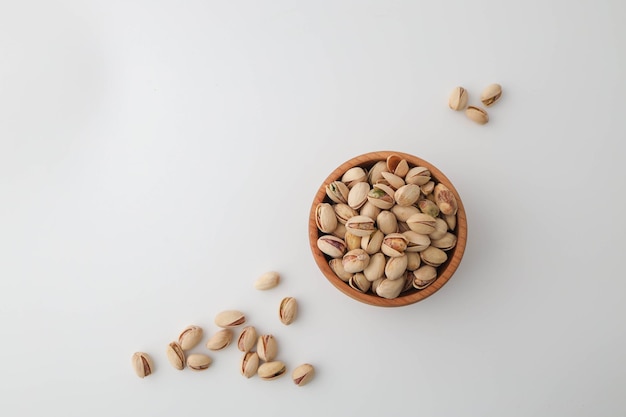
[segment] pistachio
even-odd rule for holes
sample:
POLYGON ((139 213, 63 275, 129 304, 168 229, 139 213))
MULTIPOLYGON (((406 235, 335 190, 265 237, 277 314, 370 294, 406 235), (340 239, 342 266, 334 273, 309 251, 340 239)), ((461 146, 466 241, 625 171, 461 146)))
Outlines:
POLYGON ((388 210, 382 210, 376 218, 376 222, 380 231, 385 234, 388 234, 397 232, 397 226, 398 228, 397 220, 396 216, 392 212, 388 210))
POLYGON ((280 280, 280 274, 275 271, 269 271, 264 273, 255 281, 254 286, 258 290, 267 290, 271 289, 275 287, 279 284, 280 280))
POLYGON ((339 223, 338 223, 337 227, 332 233, 332 235, 341 239, 343 239, 345 235, 346 231, 345 224, 339 223))
POLYGON ((370 169, 368 173, 368 181, 370 185, 374 185, 376 183, 382 178, 382 172, 383 172, 387 170, 387 166, 386 161, 378 161, 370 169))
POLYGON ((319 237, 317 241, 317 247, 325 254, 333 258, 337 258, 342 257, 346 250, 346 245, 345 241, 335 236, 331 235, 324 235, 319 237))
POLYGON ((365 182, 356 183, 350 190, 348 197, 348 205, 352 208, 356 210, 360 209, 367 201, 367 196, 370 189, 369 183, 365 182))
MULTIPOLYGON (((381 174, 383 178, 389 186, 395 190, 396 190, 405 185, 405 182, 403 178, 392 173, 388 172, 382 172, 382 174, 381 174)), ((383 182, 378 182, 381 183, 383 182)))
POLYGON ((204 354, 195 353, 187 356, 187 367, 195 371, 201 371, 207 369, 212 364, 212 360, 209 356, 204 354))
POLYGON ((215 324, 219 327, 224 328, 233 328, 245 323, 246 321, 245 315, 241 312, 237 310, 227 310, 221 312, 217 314, 214 320, 215 324))
POLYGON ((393 280, 389 279, 384 279, 376 286, 376 291, 377 295, 387 299, 393 299, 398 297, 404 287, 405 282, 401 279, 397 279, 393 280))
POLYGON ((394 280, 398 279, 403 276, 407 268, 408 262, 408 257, 404 254, 402 256, 389 258, 386 263, 385 268, 384 274, 386 278, 390 280, 394 280))
POLYGON ((420 186, 422 193, 426 196, 428 196, 433 191, 435 184, 435 182, 434 181, 430 181, 425 184, 421 186, 420 186))
POLYGON ((314 376, 315 372, 314 367, 310 364, 306 363, 301 365, 300 365, 295 368, 292 373, 292 379, 295 385, 299 386, 303 386, 310 382, 314 376))
POLYGON ((361 248, 367 252, 370 255, 374 254, 380 251, 382 243, 384 236, 383 232, 381 230, 377 230, 370 235, 361 238, 361 248))
POLYGON ((500 99, 502 93, 502 89, 500 84, 495 83, 487 86, 482 92, 480 98, 482 103, 486 106, 490 106, 500 99))
POLYGON ((132 356, 131 360, 131 364, 136 374, 141 378, 143 378, 152 374, 154 367, 152 359, 148 353, 142 352, 135 352, 132 356))
POLYGON ((335 274, 340 279, 345 282, 348 282, 351 277, 354 274, 346 272, 343 267, 342 260, 343 259, 338 258, 334 258, 329 261, 329 265, 331 269, 335 274))
POLYGON ((257 341, 257 334, 255 326, 245 326, 242 330, 238 338, 237 345, 238 350, 244 352, 248 352, 253 348, 257 341))
POLYGON ((359 215, 365 216, 374 219, 376 219, 378 215, 381 211, 382 210, 371 203, 371 202, 367 201, 361 208, 359 211, 359 215))
POLYGON ((421 190, 420 186, 413 184, 406 184, 397 189, 394 194, 394 198, 396 202, 399 206, 410 206, 417 202, 421 194, 421 190))
POLYGON ((266 380, 272 380, 276 379, 280 377, 286 373, 286 367, 284 363, 280 361, 269 361, 262 364, 258 367, 257 373, 261 379, 266 380))
POLYGON ((442 213, 446 215, 455 215, 458 209, 458 204, 456 199, 454 195, 450 189, 443 184, 439 182, 434 188, 434 192, 435 202, 439 208, 442 213))
POLYGON ((446 251, 450 250, 456 246, 457 240, 457 236, 451 233, 446 233, 442 238, 435 240, 431 241, 432 246, 440 249, 446 251))
POLYGON ((240 371, 241 375, 247 378, 250 378, 256 374, 259 366, 259 357, 257 352, 246 351, 242 356, 240 363, 240 371))
POLYGON ((350 287, 362 293, 366 293, 371 287, 371 282, 365 277, 364 273, 359 272, 354 274, 350 279, 349 282, 350 287))
POLYGON ((407 231, 411 230, 407 223, 405 222, 399 221, 398 224, 398 233, 403 233, 407 231))
POLYGON ((409 167, 408 163, 405 159, 398 155, 392 153, 386 160, 387 166, 387 170, 392 173, 398 176, 403 177, 408 173, 409 167))
MULTIPOLYGON (((366 236, 372 234, 376 229, 374 220, 368 217, 364 216, 357 215, 357 216, 352 217, 346 222, 346 226, 347 232, 360 237, 366 236)), ((360 241, 359 244, 360 247, 360 241)))
POLYGON ((337 217, 333 208, 329 203, 319 203, 317 206, 315 211, 316 215, 316 224, 319 230, 325 233, 331 233, 337 226, 338 222, 337 217))
POLYGON ((206 346, 209 350, 216 351, 226 348, 231 342, 233 338, 233 333, 231 329, 221 329, 215 333, 207 340, 206 346))
POLYGON ((377 290, 378 286, 386 279, 384 276, 381 276, 381 277, 372 282, 371 289, 370 287, 371 292, 378 295, 377 290))
POLYGON ((477 123, 482 125, 486 124, 489 120, 488 113, 484 109, 474 106, 468 106, 465 112, 467 117, 473 121, 477 123))
POLYGON ((333 202, 338 203, 342 203, 346 204, 349 192, 349 188, 343 182, 339 181, 333 181, 326 186, 326 194, 333 202))
POLYGON ((400 233, 392 233, 385 236, 382 242, 381 251, 386 255, 390 257, 398 257, 403 255, 407 247, 408 241, 404 235, 400 233))
POLYGON ((367 266, 369 262, 370 257, 364 250, 360 249, 355 249, 348 252, 344 255, 342 260, 344 269, 347 272, 354 273, 363 271, 367 266))
POLYGON ((407 271, 413 271, 420 267, 421 261, 421 260, 420 256, 418 252, 406 252, 407 260, 407 271))
POLYGON ((427 265, 434 266, 432 267, 437 267, 442 264, 447 260, 447 254, 442 250, 433 246, 431 246, 426 249, 420 253, 421 260, 427 265))
POLYGON ((434 217, 424 213, 418 213, 411 216, 406 222, 410 229, 418 234, 422 234, 427 235, 431 233, 435 230, 435 226, 436 222, 434 217))
POLYGON ((406 252, 420 252, 426 249, 431 244, 431 240, 428 235, 425 235, 417 233, 412 230, 409 230, 402 233, 407 240, 407 245, 406 252))
POLYGON ((184 369, 185 363, 185 354, 182 348, 178 342, 174 341, 169 343, 166 349, 166 355, 168 360, 172 366, 176 369, 180 370, 184 369))
POLYGON ((369 192, 367 197, 369 201, 377 207, 384 210, 389 209, 394 206, 395 202, 393 197, 395 192, 392 188, 386 185, 382 184, 375 184, 369 192))
POLYGON ((413 184, 421 186, 429 182, 431 178, 431 174, 428 168, 420 166, 415 166, 409 170, 405 178, 405 182, 408 184, 413 184))
POLYGON ((203 335, 203 331, 201 327, 194 325, 190 325, 185 328, 180 334, 178 338, 178 342, 181 347, 184 351, 191 349, 200 343, 203 335))
POLYGON ((443 215, 443 217, 447 224, 449 230, 454 231, 456 227, 457 220, 456 215, 443 215))
POLYGON ((372 255, 369 262, 367 266, 363 271, 363 273, 366 279, 371 282, 375 281, 383 276, 385 268, 386 263, 386 259, 383 253, 378 252, 372 255))
POLYGON ((420 213, 420 211, 417 207, 413 206, 404 207, 404 206, 395 205, 390 210, 395 216, 398 222, 406 222, 413 214, 420 213))
POLYGON ((295 319, 297 315, 298 309, 298 305, 296 299, 293 297, 286 297, 281 300, 279 311, 279 317, 281 322, 285 325, 290 325, 295 319))
POLYGON ((413 276, 411 272, 407 270, 403 276, 402 279, 404 281, 404 285, 401 291, 401 293, 407 291, 408 291, 414 288, 413 283, 413 276))
POLYGON ((429 215, 433 217, 437 217, 439 215, 440 211, 440 210, 436 203, 428 199, 425 198, 418 201, 417 205, 421 212, 429 215))
POLYGON ((436 279, 437 275, 437 271, 435 267, 429 265, 425 265, 412 272, 413 283, 413 287, 417 289, 421 289, 425 288, 432 283, 436 279))
POLYGON ((448 226, 444 219, 437 217, 435 220, 435 230, 428 235, 429 239, 431 240, 435 240, 440 239, 446 234, 448 230, 448 226))
POLYGON ((349 231, 346 231, 344 240, 345 240, 347 247, 347 251, 361 247, 361 243, 362 237, 354 234, 349 231))
POLYGON ((357 184, 357 183, 367 181, 367 173, 365 169, 357 166, 358 167, 353 167, 347 170, 342 177, 341 180, 344 183, 350 188, 357 184))
POLYGON ((273 335, 269 334, 264 334, 266 335, 261 335, 258 339, 256 351, 260 359, 267 362, 272 361, 276 357, 277 351, 277 344, 275 339, 273 335))
POLYGON ((333 206, 338 222, 344 224, 352 217, 358 215, 358 212, 347 204, 340 203, 333 206))
POLYGON ((451 109, 456 111, 464 109, 466 107, 468 100, 468 94, 466 90, 462 87, 458 86, 459 87, 455 87, 450 96, 448 104, 451 109))

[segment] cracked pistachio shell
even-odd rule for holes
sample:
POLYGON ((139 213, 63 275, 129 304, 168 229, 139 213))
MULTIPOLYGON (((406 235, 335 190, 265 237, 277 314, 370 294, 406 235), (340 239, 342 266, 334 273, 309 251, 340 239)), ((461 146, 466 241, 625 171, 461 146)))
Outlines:
POLYGON ((348 252, 344 255, 342 260, 344 269, 346 272, 355 273, 363 271, 368 264, 370 259, 369 254, 362 249, 355 249, 348 252))
POLYGON ((429 265, 425 265, 412 272, 413 283, 413 287, 417 289, 422 289, 426 287, 432 283, 437 277, 437 271, 435 267, 429 265))
POLYGON ((342 260, 343 259, 338 258, 334 258, 329 261, 329 265, 331 269, 335 274, 340 279, 345 282, 348 282, 351 277, 354 274, 346 272, 343 267, 342 260))
POLYGON ((371 287, 371 282, 367 279, 363 273, 360 272, 355 274, 350 278, 349 283, 350 287, 362 293, 366 293, 371 287))
POLYGON ((351 188, 358 183, 367 181, 367 173, 365 169, 357 166, 358 167, 353 167, 347 170, 342 176, 341 181, 346 184, 350 188, 351 188))
POLYGON ((398 222, 406 222, 411 216, 415 214, 420 213, 420 211, 417 207, 413 206, 409 206, 407 207, 403 206, 395 205, 390 210, 395 216, 398 222))
POLYGON ((293 297, 286 297, 282 299, 279 308, 279 317, 281 322, 285 325, 289 325, 294 322, 297 316, 298 308, 297 300, 293 297))
POLYGON ((237 345, 238 350, 244 352, 248 352, 253 348, 257 341, 257 334, 255 326, 245 326, 242 330, 238 338, 237 345))
POLYGON ((385 269, 386 263, 386 259, 383 253, 379 252, 372 255, 369 262, 367 267, 363 271, 364 276, 368 281, 373 282, 382 277, 383 277, 385 269))
POLYGON ((375 184, 369 192, 368 195, 368 200, 377 207, 381 209, 385 210, 389 209, 395 205, 394 195, 395 191, 390 187, 386 185, 382 184, 375 184))
POLYGON ((384 279, 376 286, 376 294, 384 298, 389 299, 393 299, 398 297, 404 287, 405 282, 401 279, 393 279, 395 280, 388 279, 384 279))
POLYGON ((417 202, 421 194, 421 190, 420 187, 414 184, 406 184, 397 189, 394 195, 394 198, 397 204, 401 206, 411 206, 417 202))
POLYGON ((471 120, 479 124, 483 125, 489 122, 489 118, 488 114, 484 109, 474 106, 468 106, 465 112, 466 116, 471 120))
POLYGON ((344 240, 332 235, 325 235, 318 238, 317 243, 317 248, 325 254, 333 258, 339 258, 343 256, 346 251, 347 246, 344 240))
POLYGON ((207 341, 206 346, 209 350, 216 351, 226 348, 232 341, 233 337, 233 333, 231 329, 221 329, 213 334, 207 341))
POLYGON ((431 245, 442 250, 447 251, 452 249, 456 246, 457 240, 457 236, 451 233, 446 233, 442 238, 435 240, 431 240, 431 245))
POLYGON ((436 222, 434 217, 424 213, 417 213, 408 218, 406 222, 410 229, 415 232, 419 234, 427 235, 431 233, 435 230, 435 226, 436 222))
POLYGON ((247 378, 250 378, 256 374, 258 370, 259 364, 259 358, 257 352, 246 351, 242 356, 240 362, 240 371, 241 375, 247 378))
POLYGON ((203 336, 203 330, 201 327, 194 325, 190 325, 185 328, 180 334, 178 338, 178 342, 182 349, 186 351, 193 348, 199 344, 203 336))
POLYGON ((433 189, 434 189, 435 185, 434 181, 430 181, 425 184, 421 186, 420 186, 422 193, 426 196, 427 196, 432 193, 433 189))
POLYGON ((425 198, 418 201, 417 205, 421 212, 429 215, 433 217, 437 217, 439 215, 440 211, 439 207, 432 201, 428 199, 425 198))
POLYGON ((176 369, 180 370, 184 369, 186 360, 184 351, 178 342, 174 341, 169 343, 166 349, 166 355, 168 360, 172 366, 176 369))
POLYGON ((377 294, 377 289, 378 285, 385 280, 387 279, 383 276, 372 282, 371 288, 370 289, 372 293, 377 294))
POLYGON ((383 231, 377 230, 370 235, 361 238, 361 249, 365 250, 370 256, 380 251, 382 243, 384 236, 383 231))
POLYGON ((405 177, 405 182, 408 184, 414 184, 420 186, 424 185, 431 180, 431 174, 428 168, 417 166, 410 169, 405 177))
POLYGON ((365 182, 356 183, 350 190, 348 197, 348 205, 355 210, 359 210, 367 201, 367 195, 370 189, 369 183, 365 182))
POLYGON ((384 274, 387 279, 392 280, 397 280, 403 276, 407 268, 408 263, 408 259, 406 255, 401 255, 403 256, 389 258, 386 263, 385 268, 384 274))
POLYGON ((286 368, 285 364, 281 361, 269 361, 262 364, 258 367, 257 373, 260 378, 264 380, 273 380, 278 378, 282 376, 286 373, 286 368))
MULTIPOLYGON (((405 182, 403 178, 389 172, 382 172, 382 176, 386 183, 388 185, 395 190, 396 190, 405 185, 405 182)), ((378 183, 382 183, 384 182, 380 182, 378 183)))
POLYGON ((382 210, 379 214, 376 219, 376 223, 378 226, 379 230, 383 232, 384 234, 388 234, 397 232, 398 224, 396 216, 391 211, 387 210, 382 210))
POLYGON ((404 177, 407 173, 409 169, 409 164, 405 159, 398 155, 394 154, 388 156, 386 160, 387 166, 387 170, 392 173, 400 177, 404 177))
MULTIPOLYGON (((375 232, 376 228, 375 221, 369 217, 357 215, 357 216, 352 217, 347 221, 345 225, 348 233, 361 237, 369 235, 375 232)), ((360 240, 358 245, 360 247, 360 240)))
POLYGON ((299 386, 303 386, 309 383, 313 379, 315 372, 313 365, 307 363, 300 365, 295 368, 292 373, 292 379, 295 385, 299 386))
POLYGON ((443 215, 443 217, 447 224, 450 231, 454 231, 456 227, 457 221, 456 215, 443 215))
POLYGON ((444 219, 438 217, 434 220, 436 221, 435 228, 435 230, 428 235, 431 240, 435 240, 440 239, 448 232, 448 226, 444 219))
POLYGON ((420 256, 418 252, 406 252, 407 258, 407 270, 409 271, 413 271, 419 268, 421 264, 421 260, 420 256))
POLYGON ((331 233, 332 235, 341 239, 342 239, 345 237, 346 229, 344 224, 338 223, 338 225, 336 229, 331 233))
POLYGON ((337 226, 338 222, 335 212, 332 206, 328 203, 319 203, 316 208, 315 212, 316 214, 315 216, 316 224, 319 230, 324 233, 332 233, 337 226))
POLYGON ((392 233, 385 236, 382 243, 381 247, 381 251, 386 255, 390 257, 398 257, 403 255, 407 247, 408 241, 404 235, 400 233, 392 233))
POLYGON ((187 356, 187 367, 192 370, 199 371, 205 370, 211 366, 212 360, 209 356, 204 354, 195 353, 187 356))
POLYGON ((359 211, 359 215, 365 216, 374 219, 376 219, 378 215, 381 211, 381 209, 377 207, 368 201, 365 201, 367 202, 363 205, 359 211))
POLYGON ((502 88, 500 84, 495 83, 487 86, 482 92, 480 98, 481 102, 486 106, 492 106, 495 102, 499 100, 502 94, 502 88))
POLYGON ((423 263, 431 266, 436 267, 444 263, 448 258, 446 253, 442 250, 433 246, 429 246, 428 248, 421 252, 420 251, 420 256, 423 263))
POLYGON ((256 351, 260 359, 267 362, 272 361, 276 357, 277 351, 277 344, 276 340, 273 335, 269 334, 264 334, 266 335, 261 335, 258 339, 256 351))
POLYGON ((455 215, 458 208, 458 204, 456 199, 453 193, 443 184, 440 183, 435 186, 433 191, 436 203, 442 213, 446 215, 455 215))
POLYGON ((345 240, 347 247, 347 251, 361 247, 361 241, 362 237, 354 234, 349 231, 346 231, 344 240, 345 240))
POLYGON ((387 170, 387 166, 386 161, 377 161, 372 167, 369 171, 368 174, 368 181, 370 185, 372 185, 379 181, 382 177, 382 172, 386 171, 387 170))
POLYGON ((463 110, 467 106, 468 100, 468 94, 466 90, 462 87, 459 86, 454 88, 454 89, 450 95, 448 104, 451 109, 456 111, 463 110))
POLYGON ((344 224, 352 217, 358 215, 358 212, 346 204, 340 203, 333 206, 338 222, 344 224))
POLYGON ((269 271, 264 273, 255 281, 254 286, 257 290, 267 290, 271 289, 275 287, 279 284, 280 280, 280 274, 275 271, 269 271))
POLYGON ((349 192, 347 185, 340 181, 333 181, 326 186, 326 195, 335 203, 342 203, 346 204, 349 192))
POLYGON ((227 310, 221 312, 217 314, 214 320, 215 324, 219 327, 224 328, 231 328, 236 327, 246 322, 246 318, 244 314, 240 311, 236 310, 227 310))
POLYGON ((431 240, 429 236, 417 233, 411 230, 409 230, 402 233, 407 240, 407 245, 406 252, 421 252, 431 245, 431 240))
POLYGON ((142 352, 135 352, 131 358, 131 364, 133 369, 139 378, 143 378, 152 374, 154 367, 153 361, 149 354, 142 352))

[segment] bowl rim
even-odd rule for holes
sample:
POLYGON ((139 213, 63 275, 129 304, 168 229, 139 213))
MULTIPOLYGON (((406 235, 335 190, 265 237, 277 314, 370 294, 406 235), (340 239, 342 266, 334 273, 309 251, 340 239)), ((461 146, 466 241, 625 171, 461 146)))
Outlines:
POLYGON ((310 208, 308 228, 310 248, 317 266, 328 281, 344 294, 356 300, 370 305, 384 307, 397 307, 410 305, 428 298, 444 286, 456 272, 464 255, 467 241, 467 219, 465 209, 461 198, 453 184, 444 173, 431 163, 417 156, 399 151, 383 150, 364 153, 349 159, 338 166, 326 177, 316 193, 310 208), (456 231, 457 242, 455 247, 448 252, 448 258, 441 273, 434 282, 424 289, 420 290, 413 290, 408 294, 392 299, 388 299, 369 293, 362 293, 354 289, 337 277, 331 269, 325 256, 317 247, 317 240, 321 234, 317 226, 315 219, 317 205, 326 199, 326 186, 331 182, 339 179, 348 168, 355 166, 371 166, 378 161, 385 160, 391 155, 397 155, 407 160, 410 164, 422 166, 428 168, 431 173, 431 177, 447 186, 454 195, 458 203, 456 231))

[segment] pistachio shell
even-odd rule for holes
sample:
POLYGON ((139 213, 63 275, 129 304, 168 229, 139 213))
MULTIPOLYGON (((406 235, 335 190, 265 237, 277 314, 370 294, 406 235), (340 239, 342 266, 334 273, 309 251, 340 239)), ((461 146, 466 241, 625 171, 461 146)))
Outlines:
POLYGON ((368 253, 361 249, 355 249, 348 252, 344 255, 342 260, 344 269, 346 272, 355 273, 363 271, 368 264, 370 258, 368 253))
POLYGON ((407 240, 407 245, 406 252, 420 252, 426 249, 431 244, 431 240, 428 235, 419 234, 411 230, 409 230, 402 233, 407 240))
POLYGON ((408 163, 405 159, 398 155, 394 154, 388 156, 387 161, 387 170, 392 173, 401 177, 404 177, 407 173, 409 169, 408 163))
POLYGON ((149 354, 142 352, 135 352, 132 356, 131 360, 131 364, 133 368, 138 377, 143 378, 152 374, 154 367, 153 361, 149 354))
POLYGON ((499 84, 495 83, 487 86, 482 92, 480 98, 482 103, 486 106, 492 106, 495 102, 499 100, 502 94, 502 88, 499 84))
POLYGON ((370 169, 368 173, 368 181, 370 185, 372 185, 379 181, 382 177, 382 172, 387 171, 387 166, 386 161, 379 161, 373 165, 370 169))
POLYGON ((359 272, 354 274, 350 279, 349 282, 350 287, 362 293, 366 293, 371 287, 371 282, 367 279, 363 273, 359 272))
POLYGON ((435 230, 428 235, 431 240, 435 240, 440 239, 446 234, 448 230, 448 226, 444 219, 437 217, 435 220, 435 230))
POLYGON ((337 258, 342 257, 346 250, 347 246, 344 240, 332 235, 324 235, 319 237, 317 241, 317 248, 325 254, 333 258, 337 258))
POLYGON ((403 178, 392 173, 388 172, 382 172, 382 176, 386 181, 386 182, 389 186, 395 190, 399 189, 400 188, 405 185, 405 182, 403 178))
POLYGON ((187 356, 187 367, 192 370, 197 371, 201 371, 207 369, 212 364, 212 360, 209 356, 204 354, 195 353, 187 356))
POLYGON ((329 265, 331 269, 335 274, 340 279, 345 282, 348 282, 351 277, 354 274, 346 272, 343 267, 342 260, 343 259, 337 258, 329 260, 329 265))
POLYGON ((361 243, 362 237, 354 234, 349 231, 346 231, 345 235, 345 239, 344 239, 346 243, 348 251, 354 249, 359 248, 361 247, 361 243))
POLYGON ((244 352, 248 352, 253 348, 257 341, 257 334, 255 326, 245 326, 242 330, 238 338, 237 345, 238 350, 244 352))
POLYGON ((371 282, 375 281, 380 278, 383 277, 385 269, 386 264, 386 260, 385 255, 379 252, 372 255, 369 262, 367 267, 362 271, 366 279, 371 282))
POLYGON ((281 322, 285 325, 290 325, 296 319, 298 310, 298 305, 296 299, 293 297, 286 297, 282 299, 279 308, 279 317, 281 322))
POLYGON ((240 363, 240 371, 241 375, 247 378, 250 378, 256 374, 258 370, 259 364, 259 355, 255 352, 247 351, 242 355, 240 363))
POLYGON ((377 292, 377 287, 386 279, 383 275, 383 277, 381 277, 372 282, 371 289, 370 287, 371 292, 378 295, 377 292))
POLYGON ((286 373, 286 367, 284 363, 280 361, 269 361, 262 364, 258 367, 257 373, 261 379, 266 380, 273 380, 278 378, 282 376, 286 373))
POLYGON ((292 373, 292 379, 295 385, 299 386, 303 386, 309 383, 313 378, 315 374, 314 367, 310 364, 306 363, 301 365, 300 365, 295 368, 292 373))
POLYGON ((442 238, 435 240, 431 241, 432 246, 446 251, 450 250, 456 246, 457 240, 457 236, 451 233, 446 233, 442 238))
POLYGON ((346 204, 349 192, 347 185, 340 181, 333 181, 326 186, 326 194, 333 202, 338 203, 342 203, 346 204))
POLYGON ((367 181, 367 173, 365 169, 357 166, 358 167, 353 167, 347 170, 342 176, 341 181, 346 184, 348 188, 352 188, 356 183, 367 181))
POLYGON ((420 211, 417 207, 413 206, 403 206, 395 205, 390 210, 396 217, 397 221, 402 222, 406 222, 411 216, 415 214, 420 213, 420 211))
POLYGON ((390 280, 395 280, 401 278, 404 274, 407 268, 408 262, 408 257, 404 253, 402 256, 389 258, 386 263, 385 268, 385 277, 390 280))
POLYGON ((421 213, 417 213, 408 218, 406 222, 410 229, 418 234, 422 234, 427 235, 431 233, 435 230, 435 225, 436 223, 435 218, 427 214, 421 213))
POLYGON ((226 348, 232 341, 233 337, 233 333, 231 329, 221 329, 213 334, 207 341, 206 346, 209 350, 216 351, 226 348))
POLYGON ((427 265, 431 266, 436 267, 444 263, 447 259, 447 254, 442 250, 433 246, 429 246, 429 247, 420 253, 421 260, 427 265))
POLYGON ((367 196, 370 190, 370 185, 366 181, 357 183, 350 189, 348 197, 348 205, 352 208, 356 210, 360 209, 367 201, 367 196))
POLYGON ((431 173, 426 167, 417 166, 410 169, 405 177, 405 182, 408 184, 414 184, 420 186, 424 185, 430 181, 431 177, 431 173))
POLYGON ((315 212, 317 217, 315 218, 318 229, 324 233, 331 233, 337 227, 338 221, 334 210, 332 206, 328 203, 321 203, 317 205, 315 212))
POLYGON ((332 235, 341 239, 344 239, 346 231, 345 224, 339 223, 338 222, 337 228, 331 233, 332 235))
POLYGON ((273 335, 269 334, 265 334, 258 338, 257 347, 256 351, 260 359, 267 362, 272 361, 276 357, 277 351, 277 344, 275 339, 273 335))
POLYGON ((447 224, 450 231, 454 231, 456 227, 457 222, 457 218, 456 215, 443 215, 443 217, 447 224))
POLYGON ((433 191, 436 203, 442 213, 446 215, 452 215, 456 214, 458 207, 457 201, 453 193, 444 185, 445 184, 440 183, 435 186, 433 191))
POLYGON ((201 327, 194 325, 190 325, 185 328, 180 334, 178 338, 178 342, 181 347, 184 351, 191 349, 200 343, 203 335, 203 331, 201 327))
POLYGON ((475 106, 468 106, 465 112, 466 116, 473 121, 479 124, 483 125, 489 122, 489 118, 488 113, 483 109, 479 107, 475 106))
POLYGON ((254 286, 257 290, 267 290, 271 289, 275 287, 279 284, 280 280, 280 276, 278 272, 274 271, 269 271, 264 273, 255 281, 254 286))
POLYGON ((394 198, 397 204, 401 206, 411 206, 419 200, 417 199, 421 196, 421 191, 420 187, 414 184, 406 184, 397 189, 394 195, 394 198))
MULTIPOLYGON (((354 235, 361 237, 369 235, 376 231, 375 223, 373 219, 365 216, 361 216, 357 215, 348 219, 345 225, 348 232, 354 235)), ((360 241, 359 244, 360 247, 360 241)))
POLYGON ((433 190, 435 186, 435 183, 432 181, 430 181, 420 187, 423 194, 425 195, 429 195, 433 190))
POLYGON ((404 235, 400 233, 392 233, 385 236, 382 241, 381 250, 384 254, 390 257, 395 257, 402 256, 407 247, 408 241, 404 235))
POLYGON ((379 214, 376 219, 376 223, 378 227, 384 234, 388 234, 397 232, 398 225, 396 216, 392 212, 388 210, 382 210, 379 214))
POLYGON ((246 319, 244 314, 240 311, 236 310, 227 310, 221 312, 217 314, 214 320, 215 324, 219 327, 224 328, 232 328, 240 325, 245 323, 246 319))
POLYGON ((361 208, 359 211, 359 215, 365 216, 374 219, 376 219, 378 215, 381 211, 381 209, 377 207, 367 200, 366 202, 361 208))
POLYGON ((407 258, 407 270, 409 271, 413 271, 420 267, 421 261, 421 260, 420 256, 418 252, 406 252, 407 258))
POLYGON ((370 256, 380 251, 382 243, 384 236, 383 232, 381 230, 377 230, 370 235, 361 238, 361 248, 366 251, 370 256))
POLYGON ((439 215, 440 211, 439 207, 432 201, 428 199, 425 198, 418 201, 417 205, 421 212, 429 215, 433 217, 437 217, 439 215))
POLYGON ((435 267, 429 265, 425 265, 412 272, 413 282, 413 286, 417 289, 422 289, 433 283, 437 276, 437 271, 435 267))
POLYGON ((462 87, 459 86, 454 89, 449 98, 449 106, 452 110, 456 110, 456 111, 464 109, 467 105, 468 99, 468 94, 466 90, 462 87))
POLYGON ((180 370, 184 369, 185 365, 185 354, 182 348, 178 342, 174 341, 169 343, 166 349, 166 355, 168 360, 172 366, 176 369, 180 370))
POLYGON ((333 206, 338 222, 344 224, 352 217, 358 215, 358 212, 346 204, 340 203, 333 206))
POLYGON ((376 294, 384 298, 389 299, 393 299, 398 297, 404 287, 405 282, 401 279, 397 279, 393 280, 389 279, 382 279, 382 281, 377 285, 376 290, 376 294))
POLYGON ((368 200, 377 207, 378 207, 384 210, 389 209, 394 206, 395 202, 393 197, 395 192, 392 188, 386 185, 382 184, 375 184, 369 192, 368 195, 368 200))

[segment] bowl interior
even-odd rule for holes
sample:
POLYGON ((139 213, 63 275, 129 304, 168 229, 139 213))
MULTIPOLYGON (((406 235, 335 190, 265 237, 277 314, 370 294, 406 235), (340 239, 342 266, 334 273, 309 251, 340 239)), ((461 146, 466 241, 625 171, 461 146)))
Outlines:
POLYGON ((309 240, 312 253, 316 263, 329 282, 342 292, 352 298, 370 305, 388 307, 404 306, 418 302, 432 295, 448 282, 458 267, 462 258, 465 249, 467 237, 467 224, 466 215, 461 198, 452 183, 438 168, 426 161, 413 155, 392 151, 378 151, 357 156, 343 163, 330 173, 318 190, 311 206, 309 217, 309 240), (412 166, 421 166, 429 169, 434 180, 447 186, 455 196, 458 204, 456 228, 454 232, 457 237, 457 242, 455 247, 447 252, 448 258, 446 262, 437 268, 438 276, 434 282, 422 290, 411 289, 404 292, 398 297, 394 299, 387 299, 371 293, 362 293, 354 289, 336 276, 329 265, 330 258, 319 250, 317 246, 317 239, 324 234, 318 230, 315 218, 317 205, 322 202, 331 202, 326 193, 326 186, 336 180, 340 180, 343 174, 351 167, 358 166, 369 169, 378 161, 385 160, 393 154, 405 159, 412 166))

